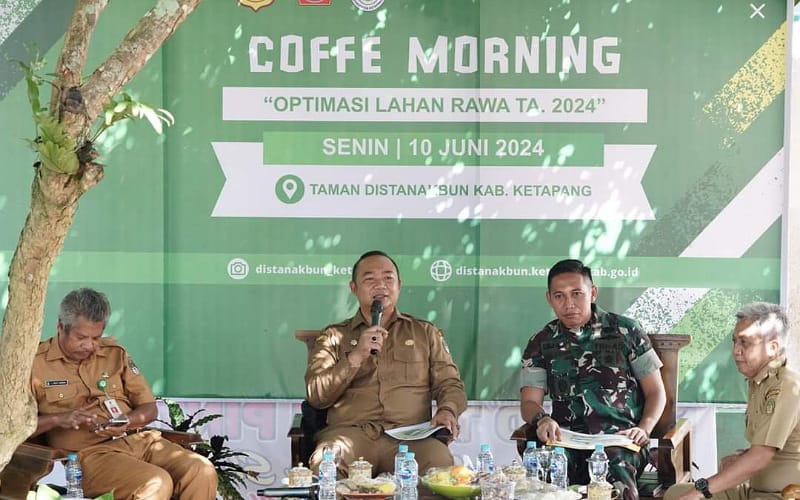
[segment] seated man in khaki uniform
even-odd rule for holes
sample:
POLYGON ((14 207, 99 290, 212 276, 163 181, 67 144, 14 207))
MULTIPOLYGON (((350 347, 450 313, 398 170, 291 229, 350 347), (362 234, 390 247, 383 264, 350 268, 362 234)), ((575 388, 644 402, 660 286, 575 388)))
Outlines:
POLYGON ((665 499, 690 499, 717 498, 721 499, 780 498, 782 489, 790 483, 800 483, 800 378, 797 373, 787 368, 784 348, 788 332, 788 324, 785 312, 779 305, 758 302, 743 306, 736 315, 737 322, 733 334, 733 358, 739 371, 747 378, 749 384, 745 436, 751 446, 740 453, 723 458, 718 473, 708 478, 697 479, 694 484, 682 484, 671 487, 666 493, 665 499))
POLYGON ((215 499, 218 479, 214 467, 206 458, 163 439, 157 430, 135 431, 155 420, 158 412, 154 397, 140 371, 124 349, 113 338, 101 338, 110 313, 110 305, 105 295, 83 287, 70 293, 61 301, 56 335, 40 344, 34 360, 31 381, 32 392, 37 401, 39 414, 36 435, 45 433, 50 446, 78 452, 83 471, 83 489, 86 497, 94 497, 115 489, 115 499, 161 499, 178 498, 188 500, 215 499), (119 426, 104 426, 112 417, 121 422, 119 426))
MULTIPOLYGON (((398 269, 394 261, 382 251, 370 251, 361 256, 353 267, 350 289, 358 300, 359 309, 351 319, 326 327, 311 354, 305 377, 309 404, 317 408, 328 408, 327 427, 316 436, 317 446, 311 458, 312 469, 318 470, 324 447, 331 446, 340 452, 338 463, 340 475, 344 475, 350 463, 360 457, 373 464, 373 473, 392 472, 399 442, 383 432, 387 429, 430 421, 432 425, 443 425, 457 438, 459 430, 458 417, 467 407, 464 386, 441 331, 430 323, 397 311, 397 306, 401 283, 398 269), (372 306, 376 300, 382 310, 378 324, 373 325, 372 306), (437 400, 437 413, 432 418, 432 400, 437 400)), ((448 447, 436 438, 408 441, 409 451, 415 452, 421 475, 430 467, 453 465, 453 459, 448 447)))

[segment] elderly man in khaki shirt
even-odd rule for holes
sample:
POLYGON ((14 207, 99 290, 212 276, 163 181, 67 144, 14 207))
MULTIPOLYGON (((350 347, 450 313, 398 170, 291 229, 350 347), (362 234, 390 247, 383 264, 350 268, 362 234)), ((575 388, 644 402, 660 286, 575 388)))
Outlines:
POLYGON ((155 430, 137 431, 157 418, 156 402, 147 382, 130 356, 113 338, 101 338, 111 310, 106 295, 84 287, 69 293, 61 302, 56 336, 41 342, 34 360, 31 381, 32 392, 37 401, 39 414, 36 435, 45 433, 49 445, 71 451, 78 451, 83 471, 83 487, 86 497, 94 497, 115 489, 115 499, 161 499, 210 500, 216 497, 217 475, 214 467, 205 457, 167 441, 155 430), (113 418, 121 425, 106 426, 113 418))
MULTIPOLYGON (((327 427, 316 436, 317 447, 311 458, 312 469, 318 470, 324 447, 332 447, 341 453, 338 462, 340 475, 345 475, 349 464, 360 457, 373 464, 373 473, 392 472, 399 442, 383 432, 387 429, 429 421, 433 425, 444 425, 456 438, 459 432, 458 417, 467 407, 464 386, 441 331, 430 323, 399 312, 396 307, 401 286, 399 271, 394 261, 382 251, 370 251, 361 256, 354 266, 350 288, 361 306, 355 316, 341 323, 327 327, 317 340, 317 344, 311 355, 305 378, 309 403, 316 408, 328 408, 327 427), (376 300, 382 305, 382 314, 378 325, 372 325, 371 307, 376 300), (437 401, 437 412, 431 417, 433 400, 437 401)), ((409 451, 415 452, 421 475, 430 467, 452 465, 453 459, 448 447, 436 438, 408 441, 409 451)))
POLYGON ((745 436, 751 446, 746 450, 723 459, 718 473, 708 478, 697 479, 694 485, 684 484, 673 486, 666 493, 665 498, 686 500, 708 498, 723 498, 732 500, 762 498, 782 498, 781 490, 790 483, 800 483, 800 375, 787 368, 784 347, 788 331, 787 316, 779 305, 758 302, 746 305, 736 315, 737 321, 733 334, 733 357, 738 370, 748 379, 749 391, 747 407, 745 436))

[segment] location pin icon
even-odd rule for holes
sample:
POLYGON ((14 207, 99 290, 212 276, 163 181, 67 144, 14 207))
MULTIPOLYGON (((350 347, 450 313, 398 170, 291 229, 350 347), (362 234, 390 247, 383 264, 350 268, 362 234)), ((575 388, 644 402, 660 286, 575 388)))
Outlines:
POLYGON ((282 184, 282 189, 284 193, 289 200, 292 200, 297 190, 297 182, 293 179, 289 178, 284 180, 282 184))

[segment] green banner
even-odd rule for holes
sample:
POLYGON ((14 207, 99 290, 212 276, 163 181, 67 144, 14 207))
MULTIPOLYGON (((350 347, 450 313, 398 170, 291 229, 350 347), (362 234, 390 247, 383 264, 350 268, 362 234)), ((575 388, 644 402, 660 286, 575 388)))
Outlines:
MULTIPOLYGON (((142 101, 170 110, 177 120, 164 137, 154 137, 144 123, 114 128, 98 140, 106 167, 104 182, 86 195, 52 274, 43 337, 53 333, 58 301, 69 288, 91 284, 109 293, 114 311, 108 332, 123 339, 160 393, 178 397, 303 397, 304 347, 292 337, 296 329, 319 328, 352 315, 357 307, 347 285, 353 262, 364 250, 381 249, 397 258, 403 283, 400 308, 443 327, 472 399, 517 399, 519 357, 530 335, 553 317, 544 299, 547 268, 563 257, 581 258, 594 268, 601 307, 638 318, 649 332, 691 333, 694 342, 682 352, 682 396, 694 401, 727 401, 741 393, 741 379, 726 352, 734 310, 749 299, 779 301, 787 5, 771 0, 755 13, 749 5, 695 1, 527 0, 219 1, 203 2, 126 90, 142 101)), ((0 116, 6 126, 0 140, 8 165, 0 191, 0 267, 5 273, 26 214, 34 157, 21 138, 34 138, 24 84, 9 65, 0 76, 0 116)), ((148 7, 137 2, 111 2, 101 18, 87 68, 99 63, 148 7)), ((33 0, 0 37, 0 48, 6 53, 23 38, 51 40, 57 23, 33 0), (32 15, 51 24, 22 22, 32 15)), ((58 52, 45 46, 51 65, 58 52)))

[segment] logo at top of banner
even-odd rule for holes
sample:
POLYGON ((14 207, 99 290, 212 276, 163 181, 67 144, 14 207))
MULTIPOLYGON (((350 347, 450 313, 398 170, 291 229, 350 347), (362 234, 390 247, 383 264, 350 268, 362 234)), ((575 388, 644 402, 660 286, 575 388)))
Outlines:
POLYGON ((273 4, 276 0, 237 0, 239 5, 251 8, 253 11, 257 11, 262 8, 267 7, 273 4))
POLYGON ((298 3, 303 6, 312 5, 322 5, 326 6, 330 5, 332 0, 298 0, 298 3))
POLYGON ((352 0, 353 4, 359 9, 363 11, 372 11, 378 9, 384 2, 384 0, 352 0))
POLYGON ((433 279, 438 282, 444 282, 448 280, 452 277, 453 272, 452 265, 446 260, 440 259, 433 262, 430 267, 430 274, 433 279))

